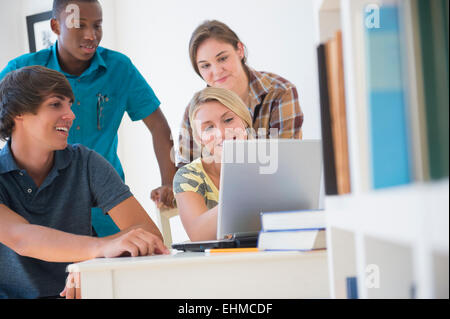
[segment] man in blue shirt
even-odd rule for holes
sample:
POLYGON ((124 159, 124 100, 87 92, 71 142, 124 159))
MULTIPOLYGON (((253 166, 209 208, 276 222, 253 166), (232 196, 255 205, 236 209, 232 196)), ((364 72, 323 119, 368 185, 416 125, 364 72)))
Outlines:
POLYGON ((157 227, 133 196, 114 169, 102 156, 80 144, 72 145, 68 144, 69 131, 75 120, 71 107, 74 97, 69 83, 61 73, 41 66, 30 66, 9 73, 0 84, 0 139, 8 141, 0 153, 0 298, 36 298, 55 297, 63 290, 66 275, 65 270, 68 264, 98 257, 116 257, 125 253, 132 256, 169 253, 162 241, 162 237, 157 227), (115 235, 103 238, 91 237, 91 207, 99 207, 104 213, 110 215, 121 231, 115 235))
MULTIPOLYGON (((75 95, 74 103, 72 109, 76 117, 70 132, 69 143, 80 143, 96 151, 107 159, 124 180, 124 173, 117 154, 118 137, 117 132, 125 111, 133 121, 143 120, 152 135, 154 148, 161 174, 162 186, 152 191, 151 197, 159 206, 163 204, 170 207, 173 201, 172 182, 176 169, 170 157, 173 145, 170 129, 160 107, 160 103, 153 91, 128 57, 122 54, 99 46, 102 36, 102 9, 97 0, 54 0, 53 7, 54 17, 51 21, 52 30, 58 35, 58 41, 50 48, 34 53, 21 56, 9 62, 5 69, 0 74, 0 81, 9 72, 29 65, 41 65, 63 73, 68 80, 75 95)), ((113 234, 119 230, 109 217, 102 214, 100 210, 93 210, 92 214, 93 226, 97 233, 101 237, 113 234)))

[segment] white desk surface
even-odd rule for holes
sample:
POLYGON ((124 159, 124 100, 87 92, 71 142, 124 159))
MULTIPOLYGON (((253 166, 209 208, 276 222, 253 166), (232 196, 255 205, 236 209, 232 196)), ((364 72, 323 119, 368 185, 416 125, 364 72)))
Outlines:
POLYGON ((255 298, 329 298, 327 259, 327 251, 299 252, 268 252, 232 253, 205 255, 204 253, 188 253, 173 251, 171 255, 162 255, 142 257, 116 258, 109 259, 104 258, 73 264, 68 267, 68 272, 81 272, 81 289, 82 297, 86 299, 95 298, 139 298, 176 299, 255 298))

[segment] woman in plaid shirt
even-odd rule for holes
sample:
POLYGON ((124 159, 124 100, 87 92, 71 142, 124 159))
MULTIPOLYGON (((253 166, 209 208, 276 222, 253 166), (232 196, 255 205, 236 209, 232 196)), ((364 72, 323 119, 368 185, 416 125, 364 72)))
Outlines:
MULTIPOLYGON (((215 20, 203 22, 193 33, 189 45, 190 59, 196 73, 205 81, 208 86, 228 89, 236 93, 248 107, 253 121, 253 128, 257 131, 260 138, 302 138, 303 113, 299 105, 297 89, 294 85, 285 79, 273 73, 255 71, 246 64, 246 48, 235 33, 225 24, 215 20)), ((185 112, 179 139, 178 167, 180 167, 200 157, 200 147, 195 142, 192 136, 192 131, 189 119, 189 105, 185 112)))

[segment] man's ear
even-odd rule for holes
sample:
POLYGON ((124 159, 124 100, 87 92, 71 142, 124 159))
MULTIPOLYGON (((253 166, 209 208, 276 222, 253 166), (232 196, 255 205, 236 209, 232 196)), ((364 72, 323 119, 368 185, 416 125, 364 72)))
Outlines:
POLYGON ((52 31, 58 36, 60 35, 60 24, 58 20, 54 18, 52 18, 50 22, 52 31))
POLYGON ((23 121, 23 114, 19 114, 21 115, 18 115, 14 117, 14 121, 17 122, 15 121, 19 122, 23 121))

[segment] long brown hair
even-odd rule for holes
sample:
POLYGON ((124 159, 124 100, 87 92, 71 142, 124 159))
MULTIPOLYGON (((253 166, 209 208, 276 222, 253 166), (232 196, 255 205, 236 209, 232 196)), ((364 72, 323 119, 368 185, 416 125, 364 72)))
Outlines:
POLYGON ((200 71, 199 71, 197 63, 197 51, 200 45, 207 39, 211 38, 228 43, 232 45, 234 49, 238 50, 238 44, 242 43, 244 50, 244 57, 242 60, 242 64, 245 71, 248 77, 249 72, 247 64, 247 50, 245 46, 234 31, 230 29, 227 25, 219 21, 215 20, 207 20, 197 27, 194 31, 191 37, 189 45, 189 49, 190 59, 193 67, 196 73, 201 77, 200 71))

